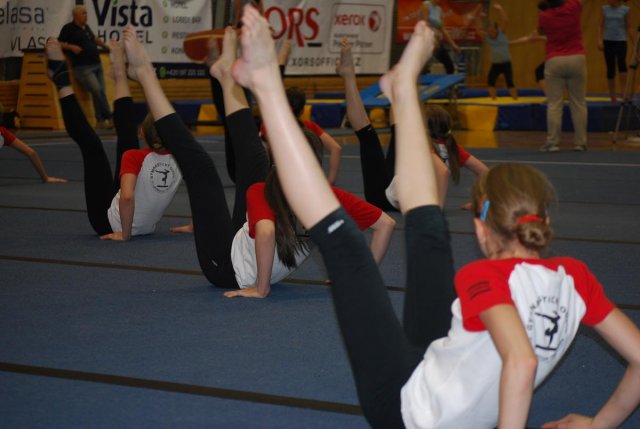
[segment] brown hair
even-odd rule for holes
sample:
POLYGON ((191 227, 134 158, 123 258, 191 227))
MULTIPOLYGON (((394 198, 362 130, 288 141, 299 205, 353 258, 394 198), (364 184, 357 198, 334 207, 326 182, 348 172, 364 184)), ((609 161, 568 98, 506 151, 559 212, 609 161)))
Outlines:
POLYGON ((439 147, 437 142, 444 142, 447 152, 447 165, 454 183, 458 184, 460 180, 460 165, 458 161, 458 146, 456 141, 452 134, 452 122, 450 114, 442 107, 437 105, 427 104, 424 111, 427 121, 427 126, 430 137, 431 143, 436 154, 440 157, 439 147))
POLYGON ((145 141, 150 148, 155 151, 167 151, 159 135, 155 126, 155 122, 153 117, 149 112, 146 116, 141 125, 142 134, 145 141))
MULTIPOLYGON (((275 165, 266 176, 265 183, 265 199, 276 215, 275 226, 276 241, 278 257, 283 264, 289 268, 296 268, 296 255, 308 249, 308 243, 297 235, 296 231, 298 223, 296 218, 289 206, 283 192, 277 175, 275 165)), ((317 159, 321 163, 322 151, 322 144, 318 136, 310 130, 303 128, 303 132, 317 159)))
POLYGON ((505 243, 515 238, 526 248, 540 252, 546 251, 552 237, 552 230, 547 221, 547 213, 549 205, 556 199, 554 188, 543 173, 532 167, 522 164, 504 164, 491 168, 489 172, 479 177, 475 184, 472 192, 473 206, 475 213, 480 213, 482 207, 487 200, 489 205, 484 222, 489 228, 497 233, 503 238, 505 243), (519 222, 523 217, 530 215, 536 216, 539 220, 519 222))

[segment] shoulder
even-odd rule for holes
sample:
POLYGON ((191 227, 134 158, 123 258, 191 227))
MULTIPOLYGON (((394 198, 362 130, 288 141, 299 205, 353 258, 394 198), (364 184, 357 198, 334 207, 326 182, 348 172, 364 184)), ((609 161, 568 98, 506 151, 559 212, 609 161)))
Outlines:
POLYGON ((250 186, 247 190, 247 197, 251 196, 255 197, 257 195, 264 195, 265 183, 263 182, 257 182, 250 186))

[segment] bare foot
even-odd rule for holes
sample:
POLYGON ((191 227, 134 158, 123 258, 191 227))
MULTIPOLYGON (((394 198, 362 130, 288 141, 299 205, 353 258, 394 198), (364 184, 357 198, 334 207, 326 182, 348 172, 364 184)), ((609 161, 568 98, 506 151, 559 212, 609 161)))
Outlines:
POLYGON ((236 58, 237 48, 237 33, 232 27, 228 26, 225 30, 223 41, 223 51, 217 60, 210 66, 209 71, 212 76, 219 80, 226 78, 231 78, 231 69, 236 58))
POLYGON ((169 228, 169 231, 175 233, 193 233, 193 226, 194 225, 190 224, 189 225, 185 225, 174 227, 169 228))
POLYGON ((207 44, 208 52, 207 56, 202 60, 207 66, 209 68, 217 61, 220 54, 218 44, 217 38, 213 37, 208 39, 207 44))
POLYGON ((344 78, 348 77, 355 76, 355 68, 353 62, 353 58, 351 49, 351 45, 346 37, 344 37, 341 42, 340 58, 336 66, 336 73, 344 78))
POLYGON ((126 79, 126 72, 125 57, 123 49, 121 44, 114 40, 109 40, 109 45, 111 66, 109 71, 109 75, 112 80, 117 81, 121 80, 126 79))
POLYGON ((124 30, 123 35, 124 47, 129 64, 127 71, 128 75, 131 79, 138 80, 141 74, 148 71, 153 72, 153 67, 149 57, 144 47, 137 41, 137 36, 133 27, 129 26, 124 30))
POLYGON ((424 21, 419 21, 416 25, 413 33, 399 61, 391 70, 384 74, 380 80, 380 86, 384 94, 390 101, 394 101, 393 95, 396 85, 407 83, 415 87, 417 78, 425 63, 432 55, 435 43, 434 32, 428 27, 424 21))
POLYGON ((59 42, 55 37, 51 37, 46 40, 45 50, 46 56, 48 60, 59 61, 65 61, 65 57, 59 42))
POLYGON ((241 57, 234 62, 232 71, 234 79, 241 85, 254 90, 261 85, 267 87, 273 83, 269 81, 271 76, 279 76, 279 69, 274 44, 268 22, 260 14, 252 5, 245 5, 242 20, 241 40, 242 53, 241 57))

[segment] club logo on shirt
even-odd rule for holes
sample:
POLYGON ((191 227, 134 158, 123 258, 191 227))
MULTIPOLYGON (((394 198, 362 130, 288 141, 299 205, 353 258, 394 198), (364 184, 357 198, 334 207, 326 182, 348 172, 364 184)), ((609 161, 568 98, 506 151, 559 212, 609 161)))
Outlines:
POLYGON ((163 162, 157 162, 152 168, 150 172, 150 179, 152 183, 155 190, 161 193, 167 192, 170 189, 174 182, 176 177, 176 173, 174 168, 171 164, 163 162))
POLYGON ((528 318, 525 322, 525 327, 535 349, 536 354, 540 360, 546 360, 553 359, 565 341, 567 307, 560 304, 557 296, 539 296, 537 300, 529 306, 529 314, 528 318))

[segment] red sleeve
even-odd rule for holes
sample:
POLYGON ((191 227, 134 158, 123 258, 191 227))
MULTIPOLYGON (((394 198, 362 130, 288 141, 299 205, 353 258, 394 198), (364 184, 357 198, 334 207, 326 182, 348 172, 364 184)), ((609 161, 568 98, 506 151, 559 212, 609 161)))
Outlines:
POLYGON ((486 261, 478 261, 467 265, 458 271, 455 277, 455 285, 458 296, 460 300, 463 323, 464 328, 470 331, 480 331, 486 329, 479 316, 482 312, 487 310, 494 306, 501 304, 505 304, 514 305, 511 295, 508 280, 501 272, 487 264, 486 261))
POLYGON ((258 221, 267 219, 275 222, 276 217, 274 212, 268 204, 264 195, 265 182, 255 183, 255 184, 248 188, 246 196, 247 200, 247 213, 249 229, 249 234, 251 238, 255 238, 255 225, 258 221))
POLYGON ((462 147, 463 146, 458 145, 458 153, 457 157, 458 159, 458 163, 460 166, 464 166, 469 158, 471 157, 471 154, 462 147))
POLYGON ((382 214, 382 210, 375 206, 367 202, 356 197, 348 192, 332 186, 332 190, 345 210, 353 219, 361 230, 365 230, 375 223, 379 219, 382 214))
POLYGON ((4 144, 5 146, 9 146, 14 142, 16 138, 14 134, 4 127, 0 127, 0 133, 4 139, 4 144))
POLYGON ((127 151, 123 154, 119 176, 120 178, 125 174, 131 174, 138 175, 142 167, 143 162, 147 154, 149 154, 151 150, 137 149, 132 149, 127 151))
POLYGON ((316 123, 312 121, 303 121, 304 126, 307 128, 319 137, 326 132, 316 123))
POLYGON ((575 271, 571 273, 574 277, 575 283, 575 287, 585 303, 586 307, 586 311, 581 322, 588 326, 594 326, 601 322, 616 307, 606 296, 603 288, 601 284, 590 270, 582 262, 575 260, 577 264, 575 271))

